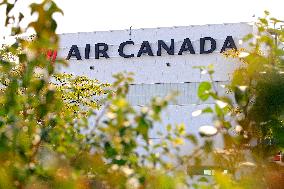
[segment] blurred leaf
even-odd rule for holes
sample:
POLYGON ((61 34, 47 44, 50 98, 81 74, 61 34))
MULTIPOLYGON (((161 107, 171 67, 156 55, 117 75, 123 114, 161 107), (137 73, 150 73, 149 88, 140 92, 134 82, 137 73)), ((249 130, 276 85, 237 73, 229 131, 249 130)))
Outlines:
POLYGON ((210 97, 209 92, 211 89, 212 88, 211 83, 207 82, 203 82, 199 85, 198 92, 198 97, 203 101, 205 101, 210 97))

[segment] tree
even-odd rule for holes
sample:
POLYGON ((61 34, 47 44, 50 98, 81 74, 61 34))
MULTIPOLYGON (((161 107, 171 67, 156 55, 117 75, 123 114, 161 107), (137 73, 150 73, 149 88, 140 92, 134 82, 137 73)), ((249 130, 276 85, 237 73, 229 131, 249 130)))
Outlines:
MULTIPOLYGON (((0 53, 0 79, 1 83, 0 104, 0 188, 139 188, 173 188, 186 182, 179 170, 175 171, 171 163, 159 157, 157 151, 164 157, 172 156, 170 145, 177 146, 181 141, 181 135, 184 135, 184 125, 173 127, 168 126, 169 134, 162 144, 152 145, 149 137, 149 133, 155 122, 160 120, 160 113, 166 107, 171 96, 164 99, 154 98, 149 106, 136 111, 126 100, 129 85, 132 81, 131 75, 125 74, 119 74, 115 76, 116 80, 109 91, 109 84, 101 84, 95 80, 91 80, 85 77, 76 77, 66 74, 60 75, 56 73, 54 64, 64 64, 63 60, 53 61, 46 58, 44 49, 58 49, 58 38, 55 32, 57 24, 53 17, 54 13, 63 13, 52 0, 44 0, 38 4, 34 3, 30 4, 31 14, 37 14, 38 18, 27 27, 35 31, 35 40, 29 41, 20 38, 12 45, 3 46, 0 53), (104 103, 102 107, 96 96, 103 97, 104 103), (140 148, 145 153, 136 153, 140 148), (165 174, 168 170, 172 174, 165 174), (101 112, 96 111, 99 107, 101 112)), ((23 13, 15 11, 18 1, 12 2, 4 0, 0 5, 6 7, 6 27, 11 29, 11 35, 15 37, 24 33, 27 28, 21 28, 20 24, 24 18, 23 13)))
MULTIPOLYGON (((237 187, 245 187, 250 188, 257 183, 258 188, 268 188, 266 187, 278 188, 283 186, 283 178, 281 181, 281 170, 282 168, 272 162, 272 158, 278 152, 283 150, 284 127, 283 122, 284 79, 283 70, 284 61, 283 57, 284 53, 283 48, 284 30, 278 26, 284 23, 276 18, 269 17, 269 12, 265 11, 265 17, 260 19, 255 23, 258 29, 256 33, 247 35, 243 40, 249 44, 249 49, 241 49, 237 51, 232 50, 223 54, 228 58, 238 58, 241 63, 238 69, 235 70, 232 76, 232 80, 227 86, 227 90, 231 91, 230 96, 219 94, 213 81, 200 83, 198 94, 201 100, 205 101, 209 98, 215 99, 215 105, 214 109, 209 107, 202 112, 205 113, 213 113, 215 118, 214 123, 218 123, 214 126, 223 135, 225 146, 223 153, 214 153, 217 162, 227 167, 231 167, 231 171, 240 184, 233 184, 237 187), (253 166, 251 174, 239 174, 243 166, 253 166), (271 181, 271 175, 274 175, 274 180, 271 181)), ((212 67, 198 67, 202 70, 207 70, 211 79, 214 72, 212 67)), ((217 181, 221 181, 226 187, 227 182, 222 181, 223 176, 217 175, 217 181)))
MULTIPOLYGON (((211 82, 205 82, 200 85, 198 93, 201 100, 205 101, 209 98, 215 99, 216 104, 214 108, 206 108, 202 113, 215 113, 217 131, 224 134, 225 152, 222 156, 211 148, 212 141, 206 132, 201 132, 206 138, 204 144, 197 144, 195 136, 186 134, 184 125, 166 126, 168 132, 159 136, 164 140, 158 144, 152 144, 149 134, 155 123, 161 119, 160 114, 174 95, 170 95, 164 99, 154 98, 149 106, 136 110, 127 102, 126 97, 132 78, 132 74, 119 74, 115 76, 116 82, 111 85, 103 84, 85 77, 75 77, 71 75, 59 75, 55 72, 54 64, 63 64, 62 60, 52 62, 46 58, 43 49, 58 49, 58 38, 55 32, 57 24, 53 18, 54 13, 62 12, 52 0, 44 0, 38 4, 31 4, 31 13, 38 15, 37 19, 27 26, 35 31, 36 40, 30 42, 20 39, 14 44, 1 48, 0 55, 0 80, 1 84, 0 103, 0 188, 167 188, 196 187, 211 188, 216 185, 221 188, 251 188, 256 182, 262 186, 269 183, 262 183, 265 177, 263 168, 267 168, 266 159, 272 154, 283 147, 282 136, 283 131, 282 120, 282 77, 283 51, 265 31, 269 31, 278 35, 279 40, 283 41, 283 30, 271 29, 266 19, 260 19, 258 36, 255 41, 251 41, 251 49, 250 53, 238 52, 230 52, 229 56, 237 55, 246 65, 235 71, 232 83, 228 86, 234 95, 235 99, 219 95, 211 82), (213 154, 215 159, 231 167, 229 176, 216 172, 214 183, 206 183, 204 177, 198 181, 204 184, 190 182, 186 168, 177 165, 186 165, 194 160, 198 165, 204 159, 198 159, 195 155, 203 152, 213 154), (237 173, 241 162, 247 159, 246 153, 255 155, 253 164, 256 168, 251 175, 238 178, 237 173), (193 154, 179 155, 179 145, 188 140, 197 146, 193 154), (268 50, 266 55, 259 53, 263 43, 268 50), (228 132, 233 129, 239 134, 233 136, 228 132), (97 99, 97 95, 103 98, 103 104, 97 99), (250 145, 254 140, 258 142, 254 145, 250 145), (228 114, 234 121, 228 120, 228 114), (273 145, 266 144, 267 139, 273 145)), ((12 36, 23 34, 26 28, 21 28, 20 24, 24 18, 23 14, 14 9, 18 1, 11 3, 5 0, 0 5, 6 7, 6 26, 10 27, 12 36)), ((214 72, 212 68, 199 67, 207 70, 211 77, 214 72)), ((281 21, 275 19, 271 19, 276 24, 281 21)), ((248 35, 247 40, 251 39, 254 35, 248 35)))

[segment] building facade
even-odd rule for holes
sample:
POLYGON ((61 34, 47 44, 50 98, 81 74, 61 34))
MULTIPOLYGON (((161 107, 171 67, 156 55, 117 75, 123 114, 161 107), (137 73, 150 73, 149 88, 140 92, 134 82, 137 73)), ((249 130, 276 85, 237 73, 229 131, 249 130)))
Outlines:
MULTIPOLYGON (((62 58, 68 59, 69 67, 60 67, 60 72, 71 73, 75 75, 84 75, 102 82, 106 82, 110 83, 114 81, 112 75, 121 72, 133 72, 135 81, 130 87, 130 91, 128 95, 128 99, 131 104, 137 108, 147 105, 152 97, 158 96, 163 97, 173 91, 179 91, 179 96, 171 104, 163 114, 163 122, 157 124, 151 137, 155 138, 155 131, 165 131, 166 124, 172 124, 185 123, 188 132, 198 135, 198 128, 203 125, 212 124, 212 117, 205 115, 197 117, 192 117, 192 112, 199 109, 212 105, 212 100, 205 103, 199 101, 197 94, 197 90, 200 82, 209 80, 208 75, 201 73, 199 69, 193 67, 202 66, 214 65, 215 73, 213 79, 220 92, 223 88, 219 87, 229 81, 230 75, 239 64, 236 60, 229 60, 222 56, 222 51, 232 48, 242 48, 240 41, 245 35, 253 32, 253 26, 246 23, 231 24, 205 25, 163 28, 108 31, 103 31, 83 33, 61 34, 58 56, 62 58)), ((222 145, 221 140, 217 140, 218 145, 222 145)), ((156 142, 160 142, 157 137, 156 142)))

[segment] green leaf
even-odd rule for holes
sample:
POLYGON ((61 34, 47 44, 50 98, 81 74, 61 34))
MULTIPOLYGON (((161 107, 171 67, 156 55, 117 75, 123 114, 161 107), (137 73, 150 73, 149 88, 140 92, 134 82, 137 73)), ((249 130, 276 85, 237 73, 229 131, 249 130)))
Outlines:
POLYGON ((200 182, 209 182, 207 178, 206 177, 202 177, 197 180, 200 182))
POLYGON ((235 96, 235 101, 236 99, 237 104, 243 107, 247 105, 248 103, 249 98, 248 94, 248 90, 240 90, 240 88, 238 87, 236 87, 234 92, 235 96))
POLYGON ((270 13, 269 11, 265 10, 264 13, 267 17, 270 13))
POLYGON ((223 114, 223 112, 221 108, 216 104, 215 107, 215 111, 218 117, 221 117, 223 114))
POLYGON ((244 43, 245 42, 248 41, 253 38, 253 34, 249 34, 247 35, 243 38, 244 43))
POLYGON ((203 108, 202 113, 213 113, 213 111, 211 107, 208 107, 204 109, 203 108))
POLYGON ((198 141, 195 135, 191 134, 187 134, 189 135, 186 135, 186 138, 195 145, 199 144, 198 143, 198 141))
POLYGON ((259 19, 261 23, 267 26, 268 25, 268 21, 264 18, 261 18, 259 19))
POLYGON ((210 96, 209 92, 211 89, 212 88, 211 83, 207 82, 203 82, 199 85, 198 92, 198 96, 202 101, 206 101, 210 96))

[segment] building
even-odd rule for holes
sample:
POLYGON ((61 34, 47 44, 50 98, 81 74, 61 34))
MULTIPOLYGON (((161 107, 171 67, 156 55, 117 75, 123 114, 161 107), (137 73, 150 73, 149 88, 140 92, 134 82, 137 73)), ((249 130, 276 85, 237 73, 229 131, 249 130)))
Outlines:
MULTIPOLYGON (((165 125, 170 124, 184 123, 188 131, 194 134, 198 134, 199 126, 212 124, 212 117, 204 115, 197 117, 192 117, 192 112, 199 109, 212 105, 212 100, 205 103, 200 102, 197 96, 197 90, 200 82, 209 80, 208 75, 200 73, 200 69, 194 69, 195 66, 207 66, 213 63, 215 71, 213 80, 220 90, 223 90, 219 86, 227 82, 230 78, 230 74, 239 65, 236 61, 226 59, 222 56, 221 52, 227 49, 234 48, 240 48, 243 46, 238 42, 246 35, 253 32, 253 26, 245 23, 205 25, 161 28, 109 31, 103 31, 83 33, 61 34, 58 56, 69 60, 69 67, 59 69, 62 72, 72 73, 76 75, 83 75, 97 79, 102 82, 113 82, 112 75, 119 72, 133 72, 135 75, 135 82, 131 85, 128 99, 133 106, 141 107, 147 105, 152 97, 157 96, 163 97, 171 91, 180 91, 176 101, 171 104, 163 114, 163 123, 158 123, 154 130, 165 131, 165 125)), ((222 145, 222 140, 216 140, 218 145, 222 145)), ((184 150, 188 151, 188 145, 184 150)), ((154 133, 151 137, 156 138, 154 133)), ((160 138, 154 141, 159 142, 160 138)))

